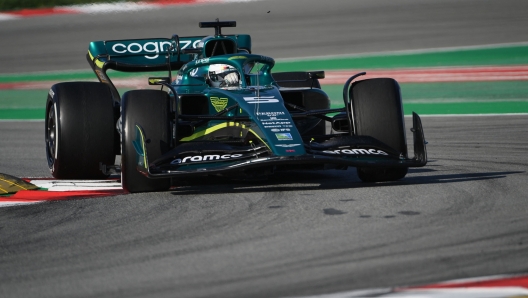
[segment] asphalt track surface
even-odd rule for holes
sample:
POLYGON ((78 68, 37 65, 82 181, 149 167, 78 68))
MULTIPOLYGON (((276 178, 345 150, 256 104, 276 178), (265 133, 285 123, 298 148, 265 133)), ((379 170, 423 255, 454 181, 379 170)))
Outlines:
POLYGON ((267 0, 254 2, 169 8, 143 13, 139 12, 93 15, 58 15, 0 22, 0 73, 13 73, 56 70, 89 69, 85 57, 89 41, 134 38, 169 37, 173 34, 186 35, 212 35, 212 29, 202 29, 198 27, 198 21, 227 20, 236 20, 238 28, 224 28, 222 33, 247 33, 252 35, 253 52, 278 58, 378 52, 458 46, 469 46, 528 41, 526 12, 528 8, 528 2, 521 0, 469 0, 465 1, 453 0, 422 1, 418 0, 296 0, 267 0))
MULTIPOLYGON (((265 181, 236 181, 214 178, 181 181, 178 188, 167 192, 54 202, 0 209, 0 297, 282 297, 310 295, 376 287, 424 284, 449 279, 508 273, 528 272, 527 147, 528 116, 428 117, 422 119, 428 145, 429 163, 425 168, 413 169, 400 183, 362 184, 353 171, 298 172, 279 174, 265 181)), ((293 10, 300 2, 271 1, 190 8, 153 12, 153 17, 134 14, 107 16, 67 16, 2 22, 0 40, 5 41, 6 26, 11 26, 10 40, 16 41, 20 51, 1 49, 0 62, 21 71, 75 69, 85 64, 86 40, 157 35, 164 36, 174 32, 159 24, 169 21, 169 14, 182 14, 171 21, 196 22, 213 18, 236 19, 244 31, 255 35, 254 45, 268 54, 282 57, 317 55, 322 49, 329 54, 526 41, 526 18, 519 20, 519 12, 527 3, 502 1, 428 1, 427 5, 419 1, 353 1, 305 1, 300 12, 293 10), (307 40, 308 26, 312 26, 328 44, 307 40), (69 50, 79 47, 80 58, 66 52, 66 45, 55 44, 61 39, 70 40, 69 50), (344 32, 357 33, 358 46, 343 36, 344 32), (267 21, 271 27, 270 33, 262 27, 267 21)), ((43 122, 0 122, 0 172, 21 176, 49 176, 44 155, 43 122)), ((201 30, 183 24, 193 34, 201 34, 201 30)))

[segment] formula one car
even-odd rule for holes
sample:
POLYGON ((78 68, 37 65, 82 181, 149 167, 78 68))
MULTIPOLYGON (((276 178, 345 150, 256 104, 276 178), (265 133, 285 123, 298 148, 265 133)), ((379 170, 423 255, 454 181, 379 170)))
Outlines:
POLYGON ((87 179, 108 177, 111 173, 120 172, 123 189, 132 192, 167 191, 179 177, 216 175, 233 176, 260 176, 286 170, 343 169, 356 166, 359 178, 367 183, 398 180, 406 175, 409 167, 421 167, 428 163, 421 120, 417 114, 413 113, 414 157, 408 158, 402 103, 399 86, 395 80, 387 78, 355 80, 365 73, 354 74, 343 86, 343 108, 331 109, 329 98, 321 89, 319 81, 325 77, 324 71, 272 73, 275 59, 251 53, 251 39, 249 35, 222 35, 221 28, 236 26, 236 22, 199 22, 200 28, 215 28, 214 36, 199 36, 125 40, 95 41, 90 43, 87 59, 100 82, 66 82, 53 85, 50 90, 46 106, 45 136, 48 164, 53 177, 63 179, 87 179), (148 84, 158 89, 131 90, 121 96, 107 74, 108 69, 127 72, 168 71, 168 77, 148 77, 148 84), (122 155, 120 164, 115 165, 116 155, 122 155), (171 73, 178 70, 176 78, 171 73))

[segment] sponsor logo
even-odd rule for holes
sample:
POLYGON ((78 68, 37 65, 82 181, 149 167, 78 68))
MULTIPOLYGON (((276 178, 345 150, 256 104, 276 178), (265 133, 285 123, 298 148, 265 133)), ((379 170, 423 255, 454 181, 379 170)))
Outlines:
POLYGON ((285 147, 287 148, 292 147, 296 147, 302 145, 300 144, 278 144, 275 146, 280 147, 285 147))
MULTIPOLYGON (((280 122, 279 120, 279 122, 263 121, 261 122, 265 125, 287 125, 292 123, 287 121, 280 122)), ((289 127, 291 127, 290 125, 289 127)))
MULTIPOLYGON (((269 117, 269 119, 260 120, 262 121, 260 122, 267 123, 265 122, 281 121, 287 121, 290 119, 283 119, 275 117, 269 117)), ((291 122, 286 122, 289 123, 291 122)))
POLYGON ((241 154, 231 154, 217 155, 211 154, 213 155, 208 155, 200 156, 202 155, 192 156, 188 156, 183 158, 179 158, 172 161, 171 164, 180 164, 192 162, 196 162, 211 161, 220 160, 235 159, 243 157, 243 155, 241 154))
POLYGON ((219 112, 226 108, 228 102, 228 98, 222 98, 214 97, 210 97, 210 99, 211 103, 217 112, 219 112))
POLYGON ((263 96, 261 97, 244 97, 244 99, 247 103, 252 104, 258 104, 273 103, 277 103, 280 101, 273 96, 263 96))
POLYGON ((197 74, 199 69, 197 68, 193 69, 188 73, 193 77, 196 77, 196 73, 197 74))
POLYGON ((284 140, 291 140, 293 139, 290 133, 275 133, 276 136, 279 141, 284 140))
MULTIPOLYGON (((111 49, 116 53, 120 54, 133 53, 131 54, 145 53, 150 53, 143 56, 148 59, 154 59, 158 58, 161 51, 167 51, 172 45, 172 41, 154 41, 143 43, 134 42, 129 44, 119 43, 114 44, 111 49)), ((188 47, 192 44, 192 48, 196 48, 200 40, 197 40, 193 42, 189 40, 180 40, 180 48, 184 49, 188 47)))
POLYGON ((285 115, 285 112, 257 112, 256 114, 257 116, 261 116, 276 117, 280 115, 285 115))
POLYGON ((296 151, 293 149, 288 149, 284 151, 291 153, 296 151))
POLYGON ((323 153, 332 154, 338 154, 357 155, 387 155, 389 154, 381 150, 373 149, 341 149, 339 150, 329 150, 323 151, 323 153))
POLYGON ((194 64, 205 64, 209 63, 209 58, 202 58, 204 59, 200 59, 196 60, 196 63, 194 64))
POLYGON ((179 48, 183 49, 187 48, 191 43, 192 42, 192 48, 197 48, 198 44, 200 41, 201 40, 197 40, 193 42, 192 41, 186 40, 180 40, 180 45, 181 47, 179 48))
POLYGON ((272 132, 288 132, 292 130, 288 128, 280 128, 282 129, 276 128, 271 129, 272 132))
POLYGON ((54 92, 51 88, 49 91, 49 94, 52 99, 53 98, 55 93, 54 92))
POLYGON ((235 56, 231 57, 227 60, 232 60, 243 59, 247 59, 247 57, 245 56, 235 56))
POLYGON ((145 58, 150 59, 155 59, 159 57, 160 51, 166 51, 171 47, 171 42, 167 41, 161 41, 159 42, 147 42, 143 44, 135 42, 126 45, 122 43, 117 43, 112 46, 112 51, 119 54, 123 54, 130 53, 134 54, 145 53, 151 53, 155 55, 144 55, 145 58))

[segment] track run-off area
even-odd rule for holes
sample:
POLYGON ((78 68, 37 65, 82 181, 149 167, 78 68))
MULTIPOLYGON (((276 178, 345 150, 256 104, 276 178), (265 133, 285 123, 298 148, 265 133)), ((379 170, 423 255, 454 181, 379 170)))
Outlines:
MULTIPOLYGON (((413 111, 423 115, 513 113, 528 113, 528 44, 501 45, 416 51, 350 56, 318 57, 299 59, 278 59, 274 71, 295 71, 326 70, 326 78, 321 81, 323 89, 329 94, 333 108, 342 106, 342 90, 344 82, 353 74, 364 71, 368 74, 360 79, 383 77, 395 78, 401 85, 405 113, 409 115, 413 111)), ((56 82, 85 80, 96 81, 95 76, 92 71, 77 71, 75 72, 55 72, 0 75, 0 119, 42 119, 44 112, 42 102, 48 88, 56 82)), ((136 74, 113 72, 110 76, 121 91, 144 88, 149 88, 147 82, 148 74, 136 74)))
MULTIPOLYGON (((0 208, 0 297, 440 297, 522 297, 528 295, 528 227, 528 173, 528 42, 525 0, 447 0, 357 0, 301 1, 268 0, 264 1, 180 1, 188 4, 145 10, 124 10, 107 13, 92 12, 10 17, 0 14, 0 66, 0 172, 25 179, 39 186, 39 197, 30 196, 31 190, 22 191, 9 205, 9 196, 0 197, 4 207, 0 208), (422 116, 429 160, 425 167, 411 169, 403 180, 390 183, 361 183, 354 169, 277 173, 266 180, 242 181, 219 177, 177 180, 170 191, 145 194, 123 194, 119 187, 119 175, 105 181, 55 181, 50 175, 45 157, 44 136, 44 105, 50 85, 58 82, 96 79, 85 59, 89 41, 118 39, 202 35, 212 33, 198 27, 198 22, 216 20, 237 20, 237 28, 225 28, 225 33, 251 33, 254 52, 276 58, 274 71, 325 70, 326 78, 320 81, 333 106, 341 106, 343 83, 353 73, 366 71, 368 77, 394 77, 400 84, 406 116, 414 111, 422 116), (62 193, 52 198, 50 192, 62 193)), ((111 73, 120 91, 147 87, 147 75, 111 73)), ((405 117, 409 152, 412 148, 411 117, 405 117)))

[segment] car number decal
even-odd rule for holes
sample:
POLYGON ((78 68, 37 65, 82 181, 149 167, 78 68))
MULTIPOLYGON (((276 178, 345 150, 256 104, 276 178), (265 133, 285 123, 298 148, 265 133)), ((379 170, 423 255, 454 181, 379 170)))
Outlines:
POLYGON ((247 103, 252 104, 257 104, 274 103, 278 103, 279 101, 278 99, 273 96, 263 96, 261 97, 244 97, 244 99, 247 103))

